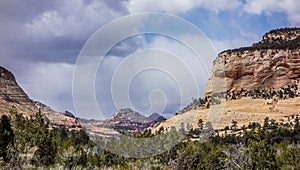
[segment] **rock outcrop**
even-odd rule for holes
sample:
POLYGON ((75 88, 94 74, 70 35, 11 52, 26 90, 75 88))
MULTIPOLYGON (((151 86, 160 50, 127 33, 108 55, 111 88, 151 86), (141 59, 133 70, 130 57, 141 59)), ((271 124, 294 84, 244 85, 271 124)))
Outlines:
POLYGON ((222 130, 226 126, 230 127, 233 121, 238 122, 238 127, 246 126, 252 122, 258 122, 263 124, 265 118, 268 117, 284 124, 291 116, 300 114, 300 90, 299 86, 300 78, 300 28, 284 28, 270 31, 263 36, 262 41, 256 43, 249 47, 243 47, 238 49, 222 51, 214 61, 213 66, 204 95, 202 99, 196 100, 181 112, 162 123, 154 129, 157 130, 161 127, 168 128, 174 125, 178 130, 182 123, 193 125, 193 127, 198 127, 198 120, 201 119, 206 122, 210 121, 215 129, 222 130))
MULTIPOLYGON (((221 53, 215 61, 215 65, 222 65, 223 69, 215 70, 212 73, 212 77, 209 81, 216 79, 216 80, 225 78, 226 88, 222 89, 232 92, 233 91, 241 91, 241 89, 248 90, 261 89, 265 88, 272 89, 270 88, 278 89, 287 85, 292 85, 299 84, 300 72, 300 50, 291 50, 287 49, 285 50, 269 49, 267 50, 243 51, 225 52, 221 53)), ((206 94, 211 93, 214 89, 207 89, 206 94)))
POLYGON ((17 83, 15 78, 13 74, 11 72, 4 68, 0 66, 0 114, 6 114, 14 107, 19 110, 23 113, 25 113, 29 115, 35 114, 38 110, 38 109, 35 104, 22 89, 17 83))

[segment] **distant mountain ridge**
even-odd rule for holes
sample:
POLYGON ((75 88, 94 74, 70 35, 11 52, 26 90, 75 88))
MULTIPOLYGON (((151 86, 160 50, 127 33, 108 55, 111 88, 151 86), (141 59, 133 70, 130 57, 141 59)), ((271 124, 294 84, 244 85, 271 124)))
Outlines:
POLYGON ((155 127, 156 124, 166 120, 167 119, 157 113, 154 113, 147 117, 139 113, 128 108, 124 108, 119 110, 108 119, 102 121, 91 119, 93 120, 80 119, 81 123, 82 122, 88 123, 94 126, 109 128, 111 128, 118 132, 132 136, 140 135, 145 129, 155 127))
POLYGON ((128 108, 123 108, 125 109, 121 109, 115 113, 111 118, 107 120, 112 121, 118 119, 126 119, 132 122, 145 123, 156 122, 160 122, 165 120, 167 119, 157 113, 153 113, 148 117, 145 116, 139 113, 128 108))
POLYGON ((166 120, 165 118, 160 115, 156 113, 151 114, 149 117, 147 117, 136 112, 128 108, 123 108, 125 109, 121 109, 114 114, 110 119, 104 121, 107 125, 113 128, 119 132, 122 133, 132 136, 140 135, 145 129, 149 128, 153 128, 156 124, 166 120))

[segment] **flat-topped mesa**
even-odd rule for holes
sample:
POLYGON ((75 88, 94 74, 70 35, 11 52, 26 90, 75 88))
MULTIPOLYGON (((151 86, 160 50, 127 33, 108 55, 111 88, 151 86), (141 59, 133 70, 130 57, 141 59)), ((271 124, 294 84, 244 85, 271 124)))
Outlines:
POLYGON ((278 89, 290 85, 299 85, 300 75, 300 28, 285 28, 283 29, 274 30, 265 34, 262 41, 250 47, 244 47, 239 49, 229 50, 220 53, 214 63, 205 93, 205 95, 213 93, 217 93, 221 91, 226 92, 234 92, 244 90, 267 89, 278 89), (223 79, 223 81, 226 85, 220 85, 223 79))

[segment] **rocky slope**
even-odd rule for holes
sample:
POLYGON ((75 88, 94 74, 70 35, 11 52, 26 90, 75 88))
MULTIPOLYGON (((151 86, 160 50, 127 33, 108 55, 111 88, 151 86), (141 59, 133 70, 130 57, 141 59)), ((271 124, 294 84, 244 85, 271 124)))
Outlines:
POLYGON ((12 109, 13 106, 19 109, 22 107, 22 111, 26 112, 28 114, 33 114, 38 111, 38 110, 33 101, 29 99, 29 98, 25 92, 18 85, 14 76, 11 72, 6 69, 0 66, 0 114, 4 114, 8 113, 10 109, 12 109))
POLYGON ((226 126, 230 126, 233 120, 238 122, 238 126, 247 125, 251 122, 258 122, 262 123, 266 117, 277 120, 279 122, 284 122, 291 115, 296 115, 300 113, 300 98, 299 94, 300 68, 300 28, 284 28, 270 31, 263 36, 262 41, 256 43, 249 47, 245 47, 238 49, 224 51, 219 54, 214 63, 203 98, 185 108, 184 113, 174 116, 156 128, 174 126, 178 128, 182 122, 192 124, 195 128, 199 119, 212 122, 215 129, 222 129, 226 126))

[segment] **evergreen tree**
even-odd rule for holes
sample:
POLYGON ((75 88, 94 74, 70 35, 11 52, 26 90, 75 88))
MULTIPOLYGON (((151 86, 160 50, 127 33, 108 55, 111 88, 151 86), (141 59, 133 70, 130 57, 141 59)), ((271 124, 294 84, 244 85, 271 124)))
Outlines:
POLYGON ((231 129, 235 131, 237 130, 237 121, 233 120, 232 119, 232 124, 231 129))
POLYGON ((259 169, 257 170, 264 169, 277 169, 278 167, 276 162, 275 155, 276 154, 275 150, 271 148, 271 147, 267 142, 266 140, 261 140, 257 138, 257 140, 252 140, 250 139, 248 143, 248 149, 251 159, 251 163, 252 169, 259 169))
POLYGON ((204 120, 200 119, 198 121, 198 128, 199 126, 200 130, 203 130, 203 125, 204 127, 203 121, 204 120))
POLYGON ((8 159, 7 156, 7 147, 8 145, 13 143, 14 134, 11 126, 10 119, 8 116, 4 115, 2 115, 0 119, 0 158, 1 156, 6 163, 8 159))
POLYGON ((300 148, 287 148, 279 155, 277 159, 279 163, 283 170, 284 169, 300 169, 300 148))

